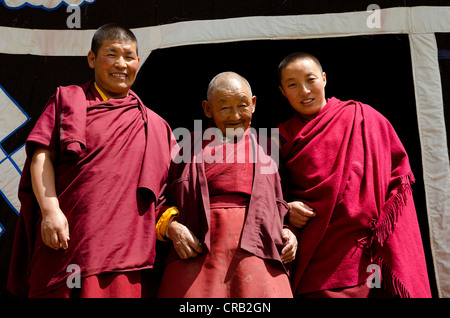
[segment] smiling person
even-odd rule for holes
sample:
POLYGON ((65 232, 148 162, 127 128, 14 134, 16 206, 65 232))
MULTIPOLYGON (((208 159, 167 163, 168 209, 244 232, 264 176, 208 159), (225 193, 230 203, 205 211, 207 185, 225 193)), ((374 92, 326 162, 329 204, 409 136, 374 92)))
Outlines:
POLYGON ((43 113, 36 123, 26 142, 27 157, 19 188, 19 196, 22 205, 17 227, 11 262, 8 289, 14 294, 31 297, 144 297, 149 295, 151 283, 146 281, 155 260, 155 201, 167 176, 170 163, 170 154, 173 142, 171 129, 163 119, 143 105, 138 96, 130 89, 135 80, 139 62, 137 40, 130 30, 114 24, 101 26, 94 34, 91 48, 87 57, 89 66, 94 70, 94 79, 80 86, 59 87, 48 103, 43 113))
POLYGON ((422 242, 412 195, 412 186, 414 179, 405 150, 391 124, 379 113, 370 106, 354 101, 341 101, 336 98, 325 98, 326 76, 318 60, 310 54, 299 52, 287 56, 279 65, 278 71, 280 91, 296 111, 292 118, 279 125, 279 134, 281 175, 287 186, 285 197, 289 203, 289 220, 292 225, 300 229, 298 253, 292 280, 294 295, 298 297, 420 297, 430 297, 430 289, 422 242), (378 281, 382 280, 384 288, 373 288, 372 278, 378 281), (372 274, 372 268, 378 269, 372 274))
POLYGON ((256 105, 256 97, 252 95, 250 86, 244 78, 234 72, 225 72, 217 75, 209 84, 207 98, 202 104, 205 115, 212 120, 210 129, 216 134, 204 133, 202 140, 190 139, 189 144, 192 156, 189 162, 173 161, 169 173, 166 205, 170 207, 162 213, 157 226, 157 234, 160 240, 168 240, 169 253, 165 260, 165 267, 157 297, 243 298, 293 297, 285 266, 295 258, 297 242, 294 234, 283 225, 288 206, 283 199, 280 181, 277 169, 264 173, 266 164, 272 162, 262 147, 261 137, 251 131, 250 124, 256 105))

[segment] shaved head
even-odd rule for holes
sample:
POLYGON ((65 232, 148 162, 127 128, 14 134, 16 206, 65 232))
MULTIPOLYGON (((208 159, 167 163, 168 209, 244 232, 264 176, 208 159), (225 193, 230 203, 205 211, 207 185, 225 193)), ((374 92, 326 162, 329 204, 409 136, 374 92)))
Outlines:
POLYGON ((239 137, 246 131, 250 124, 256 103, 256 96, 252 96, 251 88, 247 80, 237 73, 231 72, 223 72, 215 76, 211 81, 208 87, 207 96, 207 100, 202 101, 202 105, 205 115, 213 120, 216 127, 222 132, 223 136, 230 136, 239 137))
POLYGON ((317 66, 320 72, 322 73, 323 71, 322 67, 319 61, 316 57, 311 54, 303 52, 295 52, 285 57, 280 63, 278 67, 278 79, 281 84, 282 73, 285 68, 290 64, 295 61, 304 59, 308 59, 314 62, 317 66))
POLYGON ((207 95, 207 100, 211 102, 213 100, 214 96, 217 91, 234 91, 243 87, 249 90, 249 95, 252 96, 251 88, 250 85, 246 79, 240 75, 234 72, 223 72, 215 76, 211 81, 208 86, 207 95))
POLYGON ((96 56, 100 47, 101 47, 104 40, 122 41, 129 42, 133 42, 136 46, 136 54, 138 54, 138 43, 136 38, 132 31, 126 28, 114 23, 109 23, 111 24, 106 24, 97 29, 93 36, 91 44, 91 49, 96 56))

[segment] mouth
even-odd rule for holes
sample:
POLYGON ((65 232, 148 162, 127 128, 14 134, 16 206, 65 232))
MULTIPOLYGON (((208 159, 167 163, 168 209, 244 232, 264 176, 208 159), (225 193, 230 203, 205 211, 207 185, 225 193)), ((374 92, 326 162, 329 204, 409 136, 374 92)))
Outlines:
POLYGON ((239 131, 241 130, 243 131, 245 130, 245 126, 244 123, 240 122, 238 123, 228 123, 225 125, 225 129, 229 132, 227 134, 229 133, 234 134, 239 131))
POLYGON ((112 73, 110 74, 113 78, 123 80, 127 78, 127 74, 123 73, 112 73))
POLYGON ((301 104, 305 106, 308 106, 314 103, 314 99, 313 98, 309 98, 311 99, 308 99, 301 101, 301 104))
POLYGON ((245 127, 244 123, 240 122, 238 123, 229 123, 226 125, 226 129, 236 130, 237 129, 245 129, 245 127))

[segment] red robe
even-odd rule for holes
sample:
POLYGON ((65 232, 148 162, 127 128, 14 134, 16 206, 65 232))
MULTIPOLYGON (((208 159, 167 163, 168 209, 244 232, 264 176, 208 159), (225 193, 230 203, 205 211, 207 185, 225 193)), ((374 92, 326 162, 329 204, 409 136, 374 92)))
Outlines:
MULTIPOLYGON (((289 279, 281 262, 279 253, 285 242, 282 237, 282 229, 283 219, 287 210, 287 205, 282 198, 280 179, 276 168, 269 174, 264 174, 263 163, 268 163, 267 156, 249 130, 239 142, 226 144, 212 142, 199 147, 199 153, 194 153, 190 163, 173 164, 168 182, 169 186, 170 202, 180 209, 179 221, 190 229, 203 244, 204 253, 188 260, 180 260, 172 247, 166 261, 166 265, 158 293, 158 297, 213 297, 217 298, 230 297, 236 298, 249 297, 292 297, 289 279), (265 157, 252 160, 254 153, 265 157)), ((194 139, 193 145, 197 144, 194 139)))
POLYGON ((365 282, 369 275, 366 268, 373 263, 380 265, 384 283, 389 290, 402 297, 431 297, 422 242, 412 195, 411 185, 414 181, 407 155, 391 124, 380 114, 369 106, 353 101, 344 102, 332 97, 314 120, 304 125, 298 114, 279 126, 281 138, 285 142, 280 149, 281 162, 288 185, 286 196, 289 201, 300 200, 311 206, 317 214, 301 231, 293 280, 294 293, 298 295, 324 290, 356 286, 365 282))
POLYGON ((71 272, 66 270, 71 263, 80 266, 82 277, 109 272, 123 272, 151 268, 155 258, 155 202, 167 177, 173 140, 170 128, 162 118, 144 106, 137 96, 132 92, 127 97, 102 101, 92 82, 80 86, 60 87, 50 100, 27 140, 27 158, 19 188, 19 196, 22 205, 17 227, 11 262, 8 288, 13 294, 35 297, 64 285, 71 272), (40 230, 40 212, 32 190, 29 169, 31 157, 36 146, 48 147, 56 151, 55 169, 56 189, 61 209, 68 219, 70 234, 69 249, 54 251, 42 242, 40 230))

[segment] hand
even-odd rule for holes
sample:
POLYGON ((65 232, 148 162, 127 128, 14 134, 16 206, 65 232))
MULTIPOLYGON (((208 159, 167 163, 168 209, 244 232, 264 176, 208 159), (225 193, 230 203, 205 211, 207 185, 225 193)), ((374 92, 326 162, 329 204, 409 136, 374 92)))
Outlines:
POLYGON ((297 247, 298 245, 296 236, 287 228, 284 228, 282 234, 283 238, 287 240, 287 244, 284 247, 281 252, 281 259, 284 264, 288 263, 294 260, 296 255, 297 247))
POLYGON ((168 225, 166 237, 172 240, 175 250, 181 259, 186 259, 196 257, 198 254, 203 252, 201 244, 195 236, 187 227, 180 223, 174 220, 168 225))
POLYGON ((69 233, 69 227, 67 219, 63 212, 59 209, 50 212, 42 213, 43 217, 41 223, 41 234, 43 242, 48 246, 53 249, 57 250, 61 248, 67 249, 70 238, 69 233))
POLYGON ((313 209, 306 204, 300 201, 294 201, 289 203, 288 202, 289 207, 288 218, 290 224, 297 228, 301 228, 305 226, 306 224, 311 218, 316 216, 316 214, 313 209))

